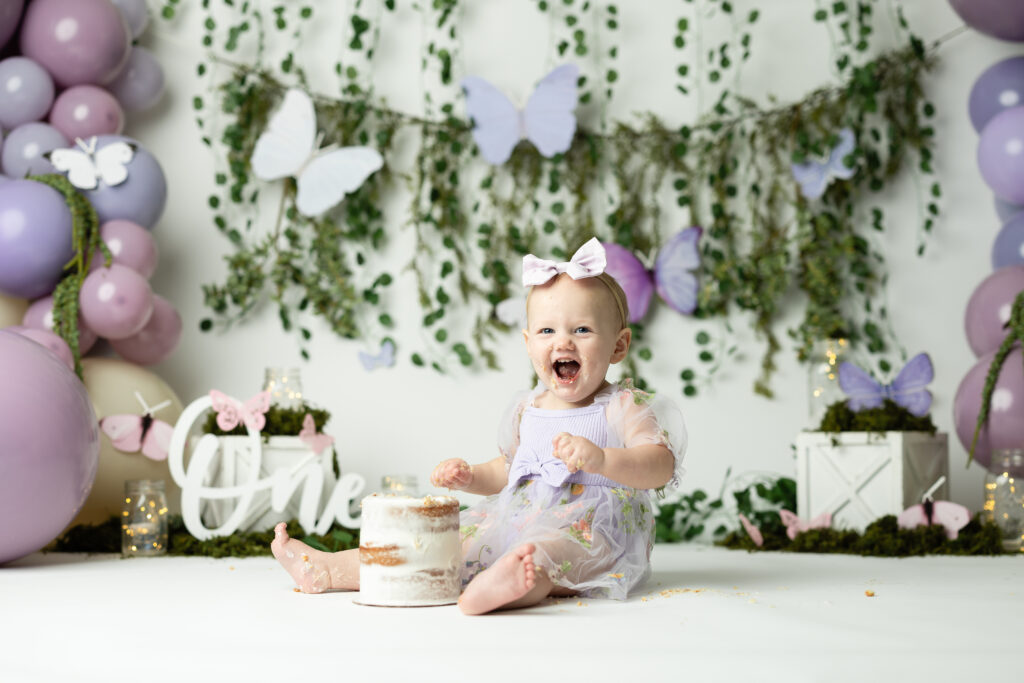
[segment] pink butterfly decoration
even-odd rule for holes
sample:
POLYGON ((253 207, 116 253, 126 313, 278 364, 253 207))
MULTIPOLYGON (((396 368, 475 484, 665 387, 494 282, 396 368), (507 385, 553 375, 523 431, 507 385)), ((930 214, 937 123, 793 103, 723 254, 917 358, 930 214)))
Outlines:
POLYGON ((748 535, 757 547, 763 546, 763 537, 759 529, 747 518, 743 514, 739 514, 739 518, 742 525, 748 535))
POLYGON ((269 391, 263 391, 250 398, 243 404, 217 390, 211 390, 210 394, 214 410, 217 412, 216 423, 223 431, 233 430, 241 421, 250 429, 259 433, 265 425, 265 414, 270 406, 271 395, 269 391))
POLYGON ((299 438, 310 447, 313 452, 318 455, 325 449, 333 444, 335 440, 332 436, 322 433, 317 433, 313 416, 307 413, 303 421, 303 426, 299 434, 299 438))
POLYGON ((923 503, 912 505, 898 515, 897 520, 899 528, 910 529, 922 525, 930 526, 934 524, 943 526, 948 539, 952 540, 957 538, 959 530, 963 528, 970 520, 971 516, 969 510, 964 506, 947 501, 932 501, 928 498, 923 503))
POLYGON ((173 429, 169 423, 153 418, 153 413, 171 404, 170 399, 150 408, 136 391, 136 397, 142 405, 144 411, 143 415, 123 414, 107 416, 99 420, 99 427, 110 439, 115 449, 127 453, 141 452, 145 456, 155 461, 166 460, 173 429))
POLYGON ((794 513, 783 508, 779 513, 782 523, 786 526, 787 536, 793 541, 799 533, 812 529, 825 528, 830 528, 832 521, 830 513, 823 513, 817 517, 809 521, 802 520, 794 513))

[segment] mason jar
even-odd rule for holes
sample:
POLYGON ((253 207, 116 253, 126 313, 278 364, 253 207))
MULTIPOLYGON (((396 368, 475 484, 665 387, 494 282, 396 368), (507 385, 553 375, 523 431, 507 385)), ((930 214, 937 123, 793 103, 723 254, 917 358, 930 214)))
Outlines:
POLYGON ((1024 449, 993 450, 984 482, 985 492, 984 510, 986 515, 1000 530, 1004 549, 1011 551, 1021 551, 1024 532, 1024 449))
POLYGON ((281 408, 301 408, 303 404, 302 384, 299 368, 279 368, 273 367, 265 369, 265 377, 263 389, 270 392, 271 402, 281 408))
POLYGON ((122 556, 150 556, 166 554, 169 532, 168 511, 164 480, 127 480, 125 484, 125 494, 122 515, 122 556))

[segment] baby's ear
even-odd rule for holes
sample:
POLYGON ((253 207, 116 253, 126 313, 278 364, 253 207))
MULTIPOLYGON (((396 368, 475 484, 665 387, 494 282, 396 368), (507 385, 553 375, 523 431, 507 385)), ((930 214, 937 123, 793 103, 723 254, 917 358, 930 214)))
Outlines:
POLYGON ((631 328, 625 326, 619 333, 615 344, 610 362, 613 364, 621 362, 626 357, 631 342, 632 332, 631 328))

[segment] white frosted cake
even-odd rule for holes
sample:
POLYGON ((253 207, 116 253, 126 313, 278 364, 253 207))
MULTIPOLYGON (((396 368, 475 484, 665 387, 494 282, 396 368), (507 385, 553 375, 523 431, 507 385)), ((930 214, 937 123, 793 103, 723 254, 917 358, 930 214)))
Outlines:
POLYGON ((356 600, 360 604, 386 606, 422 606, 451 604, 457 602, 460 592, 460 575, 461 547, 459 531, 459 504, 456 498, 448 496, 417 498, 402 496, 374 494, 362 500, 362 521, 360 531, 360 594, 356 600))

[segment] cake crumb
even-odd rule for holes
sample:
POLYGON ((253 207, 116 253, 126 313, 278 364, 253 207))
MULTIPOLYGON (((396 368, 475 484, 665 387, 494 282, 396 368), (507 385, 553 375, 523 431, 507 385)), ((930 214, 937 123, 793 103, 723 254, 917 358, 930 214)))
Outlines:
POLYGON ((580 600, 577 602, 577 606, 584 606, 584 604, 582 600, 580 600))
POLYGON ((235 569, 235 567, 233 566, 229 566, 229 570, 232 571, 236 570, 235 569))
POLYGON ((864 594, 868 597, 873 597, 875 596, 875 592, 871 590, 865 590, 864 594))
POLYGON ((301 589, 297 587, 294 587, 293 590, 293 592, 301 592, 301 589))

